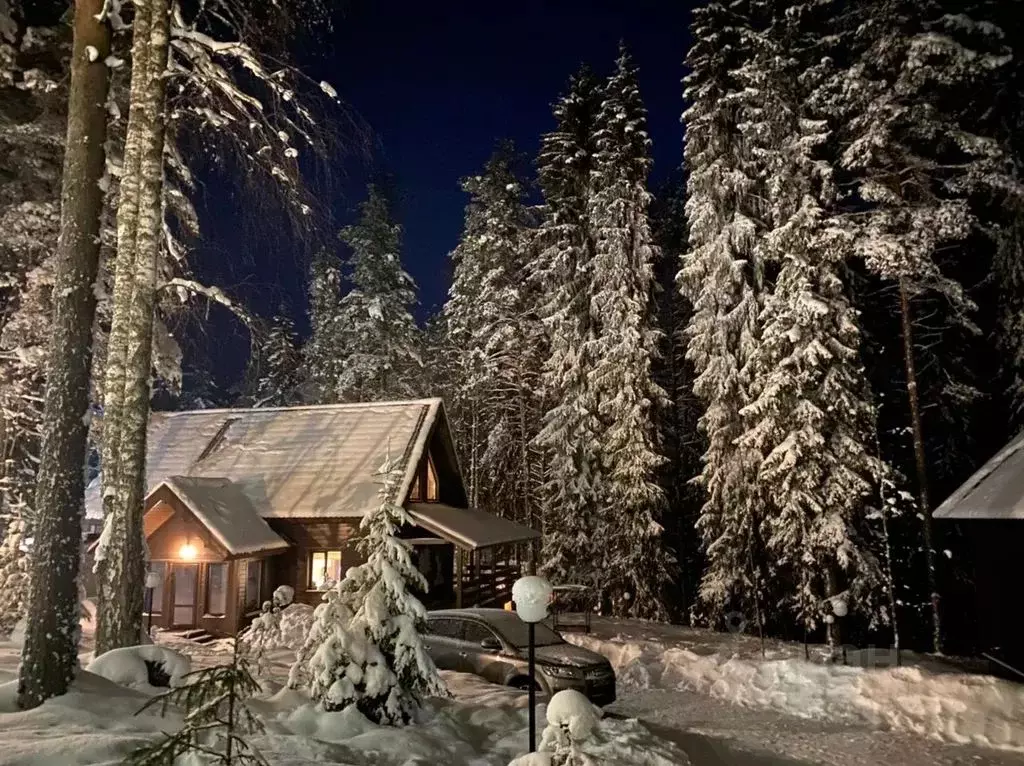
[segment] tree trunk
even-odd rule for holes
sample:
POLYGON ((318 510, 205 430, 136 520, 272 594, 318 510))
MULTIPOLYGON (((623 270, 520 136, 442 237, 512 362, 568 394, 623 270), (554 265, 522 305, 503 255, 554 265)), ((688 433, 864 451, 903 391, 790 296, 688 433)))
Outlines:
POLYGON ((96 653, 137 643, 142 633, 143 590, 146 553, 142 526, 143 502, 146 489, 145 458, 149 409, 154 311, 162 215, 165 79, 168 45, 168 0, 152 0, 138 6, 138 15, 149 15, 141 26, 136 26, 132 59, 144 62, 145 76, 133 79, 126 144, 132 147, 131 161, 137 164, 138 181, 128 189, 135 197, 118 210, 118 251, 115 276, 115 302, 110 335, 120 343, 118 364, 123 363, 123 370, 111 369, 104 401, 110 402, 107 419, 114 418, 115 434, 104 435, 105 456, 113 463, 113 475, 104 477, 104 496, 108 541, 100 565, 100 601, 97 620, 96 653))
POLYGON ((41 455, 37 478, 36 515, 30 572, 27 625, 19 674, 18 704, 23 709, 37 706, 50 697, 64 694, 76 674, 79 627, 78 578, 81 554, 81 521, 83 512, 92 333, 96 304, 94 285, 98 272, 103 194, 99 184, 105 170, 106 112, 108 70, 104 60, 110 53, 110 33, 106 22, 96 20, 103 10, 103 0, 76 0, 67 134, 62 183, 61 220, 53 298, 52 334, 49 347, 41 455))
POLYGON ((919 492, 919 501, 926 561, 927 577, 932 619, 932 644, 934 653, 942 653, 941 627, 936 577, 935 554, 933 543, 931 510, 928 489, 927 468, 917 387, 912 329, 911 301, 907 281, 902 277, 899 282, 900 307, 908 398, 911 416, 914 453, 919 492))

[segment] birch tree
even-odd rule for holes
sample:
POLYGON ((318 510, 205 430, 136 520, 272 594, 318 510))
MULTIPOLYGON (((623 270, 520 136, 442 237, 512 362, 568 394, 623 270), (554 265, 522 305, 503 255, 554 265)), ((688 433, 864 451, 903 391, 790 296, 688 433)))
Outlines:
POLYGON ((96 299, 93 287, 99 268, 100 224, 103 202, 100 180, 104 172, 105 110, 108 82, 106 59, 110 48, 110 32, 103 15, 102 0, 76 0, 68 124, 62 187, 61 223, 53 300, 54 310, 48 364, 32 555, 29 573, 29 609, 18 684, 18 705, 29 709, 67 691, 76 671, 79 622, 78 568, 80 562, 91 350, 96 299))
POLYGON ((96 558, 99 589, 96 636, 96 654, 137 643, 141 634, 144 571, 146 557, 142 526, 142 502, 146 491, 145 456, 148 421, 154 309, 157 287, 157 266, 162 225, 162 200, 166 71, 169 39, 169 9, 166 0, 145 0, 137 4, 133 30, 133 65, 128 124, 117 223, 117 251, 111 327, 108 343, 106 382, 104 388, 105 428, 103 446, 103 495, 105 524, 96 558))

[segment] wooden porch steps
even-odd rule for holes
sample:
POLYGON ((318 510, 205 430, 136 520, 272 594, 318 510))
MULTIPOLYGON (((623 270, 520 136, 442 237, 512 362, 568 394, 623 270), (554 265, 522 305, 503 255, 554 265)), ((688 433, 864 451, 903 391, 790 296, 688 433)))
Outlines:
POLYGON ((191 642, 202 645, 211 643, 218 640, 203 629, 193 629, 179 632, 173 634, 191 642))

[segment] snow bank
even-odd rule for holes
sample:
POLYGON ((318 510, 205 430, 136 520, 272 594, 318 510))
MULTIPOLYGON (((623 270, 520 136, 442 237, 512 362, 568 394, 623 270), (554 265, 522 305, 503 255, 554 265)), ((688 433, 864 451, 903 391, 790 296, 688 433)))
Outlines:
POLYGON ((619 640, 570 633, 566 640, 605 655, 613 665, 621 688, 690 689, 740 705, 769 708, 799 717, 865 722, 880 728, 902 730, 958 744, 974 744, 1024 753, 1024 687, 989 676, 934 671, 914 666, 878 668, 820 664, 793 658, 764 660, 721 652, 699 653, 690 648, 671 647, 658 640, 619 640))
POLYGON ((191 671, 191 662, 188 656, 168 648, 155 645, 141 645, 114 649, 106 652, 90 662, 86 670, 115 683, 132 688, 147 690, 153 689, 149 682, 151 677, 146 662, 158 664, 169 677, 172 688, 181 685, 183 677, 191 671))

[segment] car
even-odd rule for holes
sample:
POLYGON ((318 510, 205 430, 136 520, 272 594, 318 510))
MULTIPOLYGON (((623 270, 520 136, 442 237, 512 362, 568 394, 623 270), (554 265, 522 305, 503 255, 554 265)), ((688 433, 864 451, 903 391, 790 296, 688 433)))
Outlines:
POLYGON ((513 612, 500 609, 473 608, 430 611, 423 639, 427 650, 439 669, 475 674, 495 684, 528 690, 532 682, 538 692, 549 696, 564 689, 574 689, 584 694, 593 703, 602 707, 616 700, 615 674, 608 659, 595 652, 569 643, 558 633, 543 623, 535 624, 535 674, 531 680, 528 668, 528 626, 513 612))

